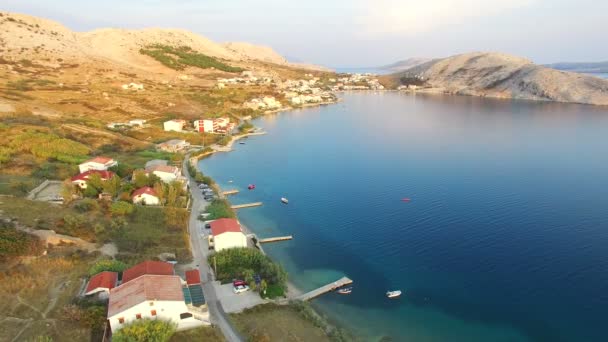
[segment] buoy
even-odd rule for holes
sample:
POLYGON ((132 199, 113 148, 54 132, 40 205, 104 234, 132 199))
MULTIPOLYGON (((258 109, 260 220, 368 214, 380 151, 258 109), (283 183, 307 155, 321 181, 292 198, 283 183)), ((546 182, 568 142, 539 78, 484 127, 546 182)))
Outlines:
POLYGON ((406 202, 410 202, 412 200, 409 198, 404 198, 400 201, 406 202))

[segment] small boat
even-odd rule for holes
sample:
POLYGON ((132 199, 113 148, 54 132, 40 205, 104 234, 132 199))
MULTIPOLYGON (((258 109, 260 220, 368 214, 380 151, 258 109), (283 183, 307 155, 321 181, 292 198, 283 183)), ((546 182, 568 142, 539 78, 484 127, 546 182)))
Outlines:
POLYGON ((404 198, 400 201, 406 202, 410 202, 412 200, 409 198, 404 198))
POLYGON ((239 142, 239 144, 244 145, 246 143, 244 142, 239 142))
POLYGON ((234 181, 230 180, 229 179, 228 183, 232 183, 234 181))
POLYGON ((282 197, 281 200, 282 203, 287 204, 288 204, 288 199, 284 197, 282 197))
POLYGON ((345 288, 341 288, 336 291, 339 294, 350 294, 352 291, 352 287, 347 287, 345 288))
POLYGON ((250 184, 249 186, 248 184, 248 189, 251 190, 255 189, 256 188, 255 184, 250 184))
POLYGON ((402 292, 400 290, 396 290, 394 291, 390 291, 386 292, 386 296, 389 298, 396 298, 400 296, 401 296, 402 292))

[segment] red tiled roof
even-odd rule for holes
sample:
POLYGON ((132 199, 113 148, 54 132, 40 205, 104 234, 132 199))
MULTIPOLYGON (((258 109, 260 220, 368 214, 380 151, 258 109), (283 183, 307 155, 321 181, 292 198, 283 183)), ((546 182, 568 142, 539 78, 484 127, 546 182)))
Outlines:
POLYGON ((112 317, 134 306, 146 301, 179 301, 184 302, 184 299, 180 277, 172 275, 145 275, 127 283, 124 283, 110 291, 110 295, 108 307, 108 318, 112 317))
POLYGON ((79 180, 86 180, 93 174, 99 174, 102 180, 107 180, 111 178, 115 175, 112 171, 102 170, 89 170, 72 177, 71 180, 73 182, 79 180))
POLYGON ((83 163, 97 163, 104 164, 104 165, 113 161, 113 158, 101 156, 97 156, 83 163))
POLYGON ((221 218, 210 223, 212 235, 215 236, 228 232, 241 232, 240 225, 236 219, 225 218, 221 218))
POLYGON ((169 263, 158 261, 145 261, 123 271, 122 282, 123 284, 127 282, 137 278, 143 275, 174 275, 173 265, 169 263))
POLYGON ((118 277, 118 273, 109 271, 105 271, 95 275, 90 279, 86 289, 86 294, 96 289, 100 288, 104 288, 109 290, 115 287, 118 277))
POLYGON ((201 279, 200 274, 198 269, 192 269, 194 270, 190 270, 186 271, 185 275, 186 277, 186 281, 188 285, 194 285, 199 284, 201 283, 201 279))
POLYGON ((147 172, 154 172, 156 171, 170 173, 174 174, 178 172, 178 168, 174 166, 166 165, 155 165, 146 169, 147 172))
POLYGON ((138 196, 138 195, 147 194, 153 196, 158 197, 158 196, 154 189, 150 187, 143 187, 141 188, 136 190, 131 194, 132 198, 138 196))

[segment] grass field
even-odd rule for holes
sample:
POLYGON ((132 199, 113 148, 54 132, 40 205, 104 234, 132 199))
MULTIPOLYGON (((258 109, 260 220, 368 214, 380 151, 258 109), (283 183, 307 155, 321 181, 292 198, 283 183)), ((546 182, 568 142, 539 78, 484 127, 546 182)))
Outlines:
POLYGON ((246 310, 241 313, 231 315, 231 318, 237 329, 250 341, 307 341, 314 342, 331 341, 323 330, 301 316, 299 312, 290 306, 280 306, 272 304, 265 304, 246 310))
POLYGON ((225 340, 221 332, 218 328, 208 327, 200 327, 200 328, 178 332, 171 337, 170 342, 185 342, 194 341, 217 342, 221 342, 225 341, 225 340))

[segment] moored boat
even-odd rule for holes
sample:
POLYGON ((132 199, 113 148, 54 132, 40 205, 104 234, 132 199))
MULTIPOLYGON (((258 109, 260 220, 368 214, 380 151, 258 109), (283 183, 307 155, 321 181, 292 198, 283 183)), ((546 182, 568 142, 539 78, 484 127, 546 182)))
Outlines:
POLYGON ((345 288, 341 288, 336 291, 339 294, 350 294, 352 291, 352 287, 347 287, 345 288))
POLYGON ((388 291, 386 292, 386 296, 389 298, 396 298, 402 295, 402 291, 398 290, 393 290, 395 291, 388 291))
POLYGON ((288 204, 288 199, 284 197, 282 197, 281 200, 282 203, 287 204, 288 204))
POLYGON ((255 189, 256 188, 255 184, 250 184, 249 186, 248 184, 248 189, 251 190, 255 189))
POLYGON ((410 202, 412 200, 409 198, 404 198, 400 201, 406 202, 410 202))

